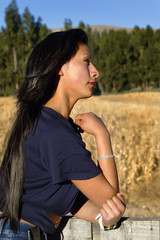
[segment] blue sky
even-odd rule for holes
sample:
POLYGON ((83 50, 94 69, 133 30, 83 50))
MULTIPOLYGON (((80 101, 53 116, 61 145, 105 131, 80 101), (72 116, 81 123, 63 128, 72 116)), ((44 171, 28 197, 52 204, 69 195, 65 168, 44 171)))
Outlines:
MULTIPOLYGON (((136 25, 142 28, 144 28, 148 25, 155 29, 160 28, 160 0, 16 0, 20 15, 24 12, 25 7, 28 7, 32 15, 34 15, 36 20, 39 15, 43 19, 42 23, 46 24, 48 28, 56 28, 64 26, 64 20, 68 18, 72 20, 73 26, 78 26, 79 22, 82 21, 86 24, 93 25, 108 25, 122 27, 127 27, 132 28, 136 25)), ((0 28, 5 25, 5 10, 11 1, 12 0, 0 0, 0 28)))

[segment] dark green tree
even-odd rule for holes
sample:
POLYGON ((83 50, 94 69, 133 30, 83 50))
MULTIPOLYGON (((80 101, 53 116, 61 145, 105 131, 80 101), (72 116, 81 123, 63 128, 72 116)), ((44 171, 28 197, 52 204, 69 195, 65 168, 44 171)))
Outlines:
POLYGON ((72 27, 72 23, 71 19, 65 19, 64 24, 64 29, 67 30, 71 29, 72 27))
POLYGON ((16 87, 18 68, 18 62, 17 43, 19 29, 22 23, 21 22, 21 18, 18 12, 18 9, 15 0, 12 0, 11 4, 6 8, 5 15, 6 28, 2 28, 3 39, 5 42, 3 46, 5 49, 3 52, 5 51, 3 62, 4 63, 5 61, 5 65, 3 65, 3 71, 2 69, 3 75, 3 82, 7 82, 7 88, 5 85, 4 90, 8 92, 8 89, 12 89, 16 87))
MULTIPOLYGON (((136 25, 131 32, 123 31, 125 30, 117 31, 112 30, 100 32, 96 31, 92 31, 92 28, 80 21, 78 27, 86 31, 89 42, 88 42, 94 64, 100 73, 94 93, 97 94, 108 92, 119 92, 129 90, 144 90, 144 91, 155 88, 160 88, 160 30, 155 31, 149 26, 141 29, 136 25)), ((6 14, 5 18, 6 24, 6 28, 3 27, 0 33, 0 95, 6 95, 12 93, 13 89, 18 88, 23 78, 26 64, 29 55, 36 44, 51 32, 43 22, 40 17, 36 20, 30 12, 28 8, 26 8, 22 17, 19 15, 15 0, 13 0, 6 10, 6 14)), ((72 29, 72 21, 69 19, 65 19, 64 26, 65 30, 72 29)))
POLYGON ((6 28, 3 27, 0 33, 0 95, 5 95, 13 93, 17 89, 18 89, 23 79, 26 63, 29 55, 36 44, 50 33, 51 31, 47 29, 46 25, 43 25, 40 16, 36 22, 34 16, 30 13, 28 8, 26 8, 22 17, 20 15, 18 12, 18 8, 15 0, 12 0, 8 7, 6 9, 5 14, 6 28))
POLYGON ((81 22, 80 20, 79 25, 78 27, 84 30, 85 28, 85 24, 82 20, 81 22))

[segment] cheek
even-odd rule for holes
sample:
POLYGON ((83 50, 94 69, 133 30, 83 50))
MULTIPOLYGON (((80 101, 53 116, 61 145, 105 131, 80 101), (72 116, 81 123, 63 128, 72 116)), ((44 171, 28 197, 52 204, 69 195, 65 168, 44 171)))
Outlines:
POLYGON ((87 80, 85 79, 88 79, 89 74, 87 66, 82 64, 83 65, 78 65, 75 70, 74 73, 75 82, 78 82, 76 83, 81 82, 82 84, 82 82, 87 80))

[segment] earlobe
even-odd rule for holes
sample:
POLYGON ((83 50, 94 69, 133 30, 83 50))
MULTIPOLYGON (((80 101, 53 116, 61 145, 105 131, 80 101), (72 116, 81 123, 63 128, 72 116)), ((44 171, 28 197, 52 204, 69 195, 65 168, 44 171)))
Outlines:
POLYGON ((59 76, 63 76, 64 75, 62 71, 62 69, 60 69, 58 73, 59 76))

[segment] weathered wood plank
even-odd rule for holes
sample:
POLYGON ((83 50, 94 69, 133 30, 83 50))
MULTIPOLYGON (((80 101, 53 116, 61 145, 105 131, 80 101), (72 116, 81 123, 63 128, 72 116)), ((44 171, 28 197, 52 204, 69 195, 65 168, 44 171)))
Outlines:
POLYGON ((99 226, 76 218, 70 218, 66 226, 63 231, 64 239, 65 240, 160 240, 160 218, 122 218, 121 226, 117 229, 106 231, 100 230, 99 226))
POLYGON ((70 218, 66 226, 63 231, 64 239, 65 240, 82 240, 80 239, 88 240, 92 240, 92 227, 90 222, 86 222, 86 221, 75 218, 70 218))
POLYGON ((148 218, 150 219, 140 218, 128 218, 127 220, 123 221, 120 227, 120 228, 114 230, 106 231, 108 232, 101 231, 100 234, 100 240, 106 239, 109 240, 160 240, 160 219, 156 219, 148 218))
POLYGON ((92 239, 95 240, 100 240, 100 230, 101 232, 99 225, 97 224, 92 224, 92 229, 93 235, 92 239))

